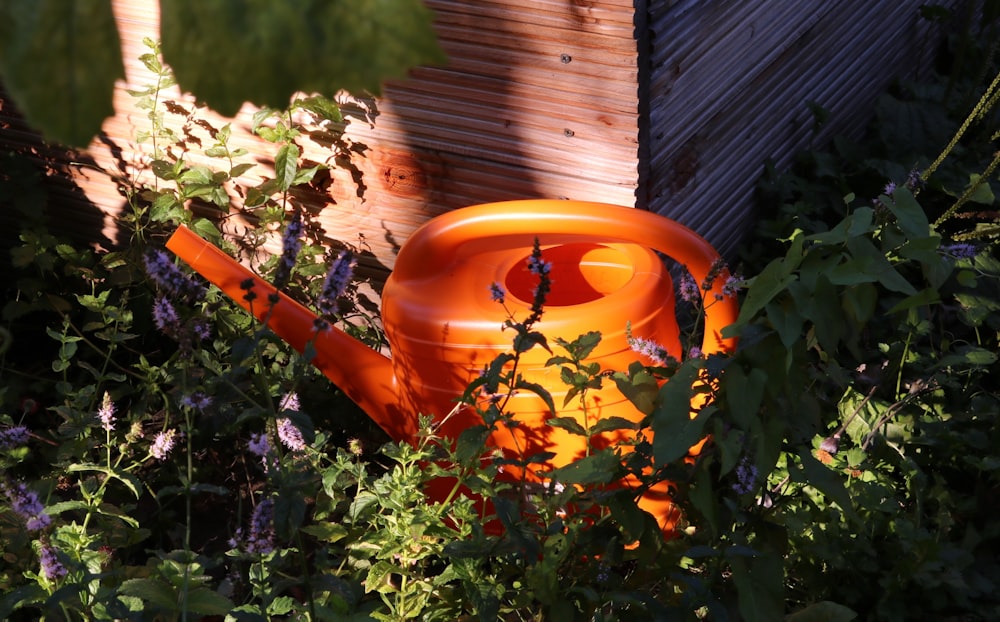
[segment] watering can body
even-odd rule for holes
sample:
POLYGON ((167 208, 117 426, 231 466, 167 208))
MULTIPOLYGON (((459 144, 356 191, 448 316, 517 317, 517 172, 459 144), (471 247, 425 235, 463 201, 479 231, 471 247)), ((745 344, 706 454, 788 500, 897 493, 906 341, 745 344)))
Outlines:
MULTIPOLYGON (((602 370, 625 370, 637 357, 628 344, 626 325, 634 336, 656 341, 678 360, 681 356, 671 277, 654 248, 684 265, 699 283, 713 268, 719 256, 699 235, 667 218, 635 209, 578 201, 527 200, 487 204, 457 210, 432 219, 413 234, 400 251, 394 269, 383 289, 382 322, 393 356, 386 358, 334 328, 316 332, 315 315, 185 228, 178 229, 166 246, 250 311, 301 352, 311 340, 316 354, 313 363, 395 440, 413 442, 418 436, 418 416, 430 415, 442 424, 437 433, 454 440, 466 428, 483 423, 471 407, 452 412, 458 397, 497 355, 510 351, 512 334, 501 329, 509 314, 519 321, 529 315, 538 279, 526 266, 536 237, 550 268, 551 287, 542 318, 534 327, 550 338, 572 340, 588 331, 600 331, 603 339, 587 360, 600 362, 602 370), (254 279, 256 307, 244 299, 246 279, 254 279), (490 286, 496 282, 506 291, 503 305, 493 299, 490 286), (266 303, 270 296, 278 296, 274 307, 266 303)), ((638 422, 643 416, 607 381, 604 389, 588 392, 585 406, 575 399, 556 414, 531 392, 514 393, 506 405, 517 426, 501 426, 487 441, 513 460, 550 452, 553 457, 526 473, 509 471, 507 476, 544 482, 544 472, 567 464, 587 454, 587 439, 546 423, 551 416, 575 417, 586 430, 602 417, 616 416, 638 422)), ((558 408, 568 387, 561 381, 559 367, 544 365, 550 354, 540 347, 523 352, 517 366, 525 380, 547 388, 558 408)), ((726 299, 707 307, 703 352, 710 353, 732 349, 734 343, 721 337, 721 329, 736 320, 736 303, 726 299)), ((665 484, 644 494, 639 505, 654 515, 668 534, 678 515, 665 484)), ((589 441, 598 447, 626 439, 624 431, 598 435, 589 441)), ((706 296, 722 293, 720 280, 706 296)))

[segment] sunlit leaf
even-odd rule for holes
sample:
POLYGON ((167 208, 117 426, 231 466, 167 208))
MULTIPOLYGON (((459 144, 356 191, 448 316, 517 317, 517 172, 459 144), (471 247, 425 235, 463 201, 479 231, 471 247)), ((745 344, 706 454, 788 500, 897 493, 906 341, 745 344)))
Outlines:
POLYGON ((66 1, 62 0, 7 0, 0 3, 0 77, 30 124, 39 129, 47 140, 83 148, 99 132, 105 118, 115 113, 112 101, 115 81, 124 76, 119 37, 109 0, 66 1))
POLYGON ((617 472, 620 465, 619 458, 611 450, 605 450, 600 452, 586 456, 563 467, 556 469, 548 475, 557 481, 566 484, 578 484, 583 485, 608 483, 618 476, 617 472))
POLYGON ((444 60, 431 27, 432 13, 418 0, 302 0, 295 2, 274 2, 270 0, 161 0, 161 37, 164 60, 171 66, 182 89, 193 93, 218 112, 232 117, 244 102, 284 109, 297 91, 332 96, 339 91, 379 93, 383 80, 402 77, 413 65, 438 63, 444 60))

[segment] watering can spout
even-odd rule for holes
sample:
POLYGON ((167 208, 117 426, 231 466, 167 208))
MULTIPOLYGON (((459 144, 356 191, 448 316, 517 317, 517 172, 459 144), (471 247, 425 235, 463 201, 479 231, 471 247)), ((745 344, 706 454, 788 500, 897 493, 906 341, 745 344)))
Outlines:
POLYGON ((315 355, 311 362, 392 438, 397 441, 410 440, 416 436, 416 423, 400 412, 398 393, 390 359, 334 327, 317 328, 318 315, 278 290, 222 251, 183 225, 175 231, 165 246, 260 321, 266 323, 277 335, 301 353, 311 342, 315 355))

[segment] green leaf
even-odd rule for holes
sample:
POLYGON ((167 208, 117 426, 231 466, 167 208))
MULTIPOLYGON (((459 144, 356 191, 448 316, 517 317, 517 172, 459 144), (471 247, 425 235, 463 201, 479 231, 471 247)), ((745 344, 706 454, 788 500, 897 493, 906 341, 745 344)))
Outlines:
POLYGON ((585 437, 589 435, 587 431, 574 417, 551 417, 546 420, 546 424, 552 427, 563 429, 572 434, 585 437))
POLYGON ((617 478, 617 474, 620 464, 618 456, 611 450, 604 450, 597 453, 586 456, 563 467, 551 471, 548 476, 561 483, 585 485, 607 483, 617 478))
POLYGON ((124 595, 137 597, 156 607, 170 611, 176 611, 178 601, 176 591, 168 584, 159 580, 147 578, 125 580, 119 588, 119 592, 124 595))
POLYGON ((357 523, 362 516, 368 512, 368 507, 377 506, 379 499, 375 494, 369 491, 363 491, 357 495, 349 506, 348 515, 353 523, 357 523))
POLYGON ((614 494, 607 500, 606 505, 612 516, 619 524, 627 536, 637 539, 641 536, 647 523, 647 518, 652 518, 637 506, 634 500, 630 495, 622 494, 614 494))
POLYGON ((322 522, 317 524, 307 525, 300 528, 301 532, 314 537, 322 541, 331 543, 339 541, 348 535, 347 529, 338 523, 330 522, 322 522))
POLYGON ((104 120, 115 113, 112 100, 115 81, 125 77, 118 32, 109 0, 90 0, 83 2, 68 2, 64 0, 17 0, 0 2, 0 78, 30 124, 39 129, 46 139, 84 148, 100 130, 104 120))
POLYGON ((136 476, 128 472, 108 468, 103 466, 91 464, 72 464, 67 467, 68 472, 96 472, 101 473, 110 478, 116 479, 124 484, 138 500, 142 492, 142 481, 136 476))
POLYGON ((636 364, 639 369, 634 371, 631 367, 628 375, 617 371, 612 377, 620 392, 641 412, 648 415, 652 413, 654 409, 659 390, 659 385, 654 377, 643 369, 641 364, 636 364))
POLYGON ((785 617, 785 622, 850 622, 858 617, 856 612, 845 606, 829 601, 822 601, 808 605, 802 609, 790 614, 785 617))
POLYGON ((554 413, 557 412, 550 393, 543 385, 536 383, 526 381, 519 377, 514 386, 514 390, 526 390, 533 393, 542 399, 549 411, 554 413))
POLYGON ((777 296, 787 289, 788 285, 798 278, 792 273, 801 263, 804 239, 803 235, 795 235, 792 246, 787 252, 785 257, 772 261, 755 277, 751 281, 737 320, 734 324, 723 331, 723 336, 729 336, 740 327, 746 324, 777 296))
POLYGON ((987 180, 983 180, 980 174, 976 173, 969 174, 969 183, 967 188, 974 188, 969 198, 970 201, 986 205, 993 205, 996 200, 991 187, 987 180))
POLYGON ((233 603, 227 598, 216 592, 204 587, 189 590, 186 596, 186 608, 187 612, 207 616, 223 615, 229 612, 233 608, 233 603))
POLYGON ((784 578, 782 560, 778 557, 770 555, 761 555, 753 558, 737 557, 731 559, 733 581, 737 589, 738 607, 743 620, 750 622, 769 622, 781 619, 784 611, 783 582, 784 578))
POLYGON ((804 449, 798 455, 802 469, 800 470, 789 468, 789 475, 791 480, 813 486, 841 508, 847 518, 860 524, 861 520, 854 510, 849 492, 837 475, 812 456, 808 449, 804 449))
POLYGON ((981 367, 991 365, 997 361, 998 355, 992 351, 977 347, 969 347, 963 351, 945 356, 934 365, 931 369, 942 369, 954 366, 968 366, 981 367))
POLYGON ((315 114, 328 121, 341 122, 343 119, 340 108, 336 102, 326 97, 318 96, 307 97, 296 102, 296 106, 315 114))
POLYGON ((639 424, 623 417, 616 416, 602 417, 591 427, 590 432, 593 435, 611 431, 624 430, 638 430, 639 424))
POLYGON ((691 414, 691 399, 693 395, 693 385, 700 373, 700 360, 690 359, 679 367, 676 374, 662 387, 659 394, 660 400, 652 415, 651 426, 654 434, 652 443, 654 459, 658 465, 666 465, 688 454, 691 447, 702 438, 705 424, 709 418, 710 408, 703 409, 692 419, 691 414))
POLYGON ((783 345, 787 350, 791 350, 794 344, 803 336, 802 329, 805 319, 799 312, 799 308, 789 298, 779 301, 774 301, 766 306, 766 316, 771 325, 777 333, 783 345))
POLYGON ((123 513, 116 508, 106 505, 102 505, 95 510, 100 514, 120 519, 134 529, 140 529, 140 523, 134 518, 123 513))
POLYGON ((279 596, 273 600, 266 610, 269 615, 284 615, 290 613, 294 608, 295 602, 293 598, 289 596, 279 596))
POLYGON ((254 167, 254 163, 242 163, 234 166, 230 169, 229 174, 230 178, 235 178, 239 177, 254 167))
POLYGON ((432 28, 432 14, 420 0, 300 0, 292 3, 267 0, 160 0, 162 53, 165 61, 171 66, 181 88, 198 96, 212 108, 226 116, 234 116, 244 102, 281 109, 286 108, 295 92, 317 93, 330 97, 342 90, 358 94, 366 92, 379 93, 383 80, 402 77, 415 65, 439 63, 444 60, 432 28))
POLYGON ((849 239, 866 235, 874 230, 874 210, 869 207, 863 207, 856 210, 847 216, 839 223, 828 231, 808 236, 808 240, 822 244, 839 245, 845 244, 849 239))
POLYGON ((927 238, 932 234, 926 214, 909 189, 900 186, 893 194, 892 200, 887 202, 887 206, 897 219, 897 223, 904 234, 910 240, 917 240, 927 238))
POLYGON ((748 375, 739 365, 732 365, 723 376, 723 381, 725 389, 726 402, 729 407, 729 411, 737 425, 744 430, 750 430, 753 422, 757 418, 757 414, 761 404, 768 374, 759 368, 752 368, 748 375))
POLYGON ((297 172, 292 182, 292 185, 298 185, 311 182, 317 172, 325 167, 321 165, 317 165, 306 169, 302 169, 297 172))
POLYGON ((286 143, 280 148, 275 157, 274 163, 275 171, 275 178, 277 182, 279 190, 284 191, 288 190, 294 183, 297 171, 298 160, 301 154, 299 148, 293 143, 286 143))
MULTIPOLYGON (((889 290, 909 295, 916 294, 916 289, 893 266, 881 251, 872 244, 867 238, 856 237, 849 240, 846 245, 853 258, 849 263, 852 264, 851 269, 871 275, 889 290)), ((832 273, 830 279, 833 284, 848 284, 842 280, 838 281, 832 273)), ((846 272, 840 271, 840 276, 845 278, 846 272)), ((861 281, 851 281, 856 283, 861 281)))
POLYGON ((900 301, 887 311, 887 315, 891 315, 917 307, 921 307, 931 305, 940 302, 940 294, 936 288, 927 288, 905 298, 900 301))
POLYGON ((200 218, 191 223, 190 228, 199 235, 217 244, 221 243, 222 238, 220 233, 216 226, 209 220, 204 218, 200 218))
POLYGON ((45 508, 46 513, 51 516, 55 516, 67 511, 79 510, 89 508, 88 504, 82 501, 65 501, 50 505, 45 508))

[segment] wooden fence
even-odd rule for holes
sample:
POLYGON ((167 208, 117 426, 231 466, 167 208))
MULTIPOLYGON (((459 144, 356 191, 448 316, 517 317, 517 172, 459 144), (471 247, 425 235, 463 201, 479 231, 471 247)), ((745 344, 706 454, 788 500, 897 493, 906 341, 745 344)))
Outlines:
MULTIPOLYGON (((826 2, 755 0, 428 0, 448 64, 414 70, 410 79, 389 84, 378 100, 345 100, 344 136, 317 126, 302 142, 305 159, 334 166, 300 201, 313 212, 329 238, 365 250, 362 269, 379 282, 392 268, 396 251, 416 227, 437 213, 475 203, 536 197, 594 200, 653 210, 688 224, 725 252, 731 252, 753 224, 752 193, 767 158, 785 166, 797 150, 825 141, 834 133, 857 134, 870 117, 876 95, 893 79, 911 76, 929 61, 940 34, 917 14, 923 0, 830 0, 826 2), (810 104, 830 111, 830 121, 816 134, 810 104)), ((120 241, 116 219, 127 206, 122 187, 146 180, 149 144, 137 145, 134 137, 150 123, 126 90, 148 84, 152 78, 139 61, 143 37, 157 38, 158 3, 154 0, 113 0, 122 37, 128 78, 116 91, 116 112, 87 151, 76 153, 41 143, 0 96, 0 149, 32 155, 45 163, 51 188, 50 219, 56 229, 105 247, 120 241)), ((234 145, 248 148, 259 164, 246 175, 246 184, 273 175, 273 147, 250 133, 251 106, 229 120, 204 112, 209 125, 232 124, 234 145)), ((167 93, 177 103, 191 107, 192 101, 178 93, 167 93)), ((253 224, 239 220, 234 209, 232 232, 253 224)), ((190 125, 193 137, 204 130, 190 125)))

